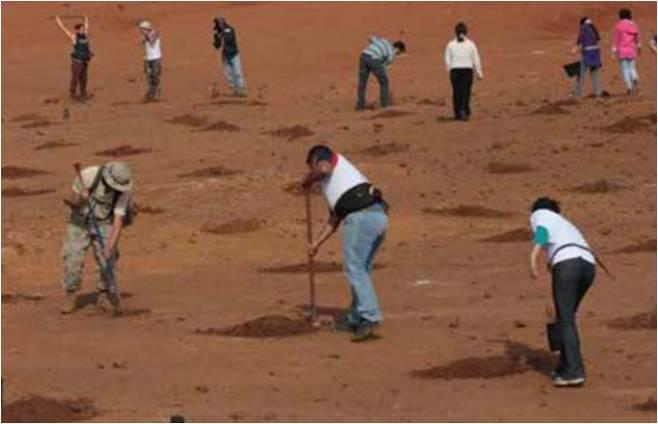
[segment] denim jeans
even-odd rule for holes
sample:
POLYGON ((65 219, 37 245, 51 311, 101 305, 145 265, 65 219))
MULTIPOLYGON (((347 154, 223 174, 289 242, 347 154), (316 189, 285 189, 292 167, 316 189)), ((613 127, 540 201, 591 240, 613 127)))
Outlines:
POLYGON ((633 84, 639 81, 639 77, 636 68, 635 59, 620 59, 619 61, 620 63, 622 74, 627 90, 630 91, 633 89, 633 84))
POLYGON ((245 85, 244 78, 242 73, 240 57, 239 54, 237 54, 231 57, 223 57, 222 61, 224 68, 224 72, 228 85, 234 90, 245 90, 245 85))
POLYGON ((388 224, 388 218, 381 205, 377 204, 361 211, 352 213, 345 218, 343 240, 344 269, 351 287, 352 301, 350 310, 347 316, 348 323, 355 325, 365 322, 378 323, 383 320, 371 277, 373 261, 377 251, 383 242, 388 224))
POLYGON ((571 379, 585 376, 585 370, 581 353, 579 337, 576 325, 576 313, 580 303, 592 284, 595 276, 595 266, 581 258, 574 258, 557 263, 552 269, 552 285, 553 297, 556 314, 556 320, 561 341, 560 361, 556 371, 564 378, 571 379))
POLYGON ((357 108, 364 108, 366 103, 366 95, 367 83, 370 73, 372 72, 378 80, 380 87, 380 103, 382 107, 387 107, 389 104, 389 81, 387 75, 385 66, 381 60, 377 60, 366 54, 362 53, 360 57, 359 68, 359 78, 357 98, 357 108))
POLYGON ((596 68, 596 69, 586 66, 583 60, 581 60, 580 65, 580 72, 577 78, 576 87, 576 97, 582 97, 583 93, 585 77, 588 70, 590 71, 592 83, 592 91, 595 96, 600 96, 601 92, 599 80, 599 76, 600 68, 596 68))

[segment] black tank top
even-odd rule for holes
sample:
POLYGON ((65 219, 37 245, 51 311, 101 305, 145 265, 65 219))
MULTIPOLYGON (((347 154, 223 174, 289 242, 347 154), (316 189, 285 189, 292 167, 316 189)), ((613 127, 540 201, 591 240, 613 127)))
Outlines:
POLYGON ((71 55, 73 59, 78 61, 85 62, 89 61, 91 58, 91 52, 88 38, 85 34, 81 34, 75 33, 76 40, 73 46, 73 51, 71 55))

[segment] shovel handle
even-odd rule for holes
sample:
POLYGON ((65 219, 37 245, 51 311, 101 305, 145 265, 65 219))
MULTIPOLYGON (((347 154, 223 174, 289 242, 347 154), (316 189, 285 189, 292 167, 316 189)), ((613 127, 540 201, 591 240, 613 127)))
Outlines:
MULTIPOLYGON (((312 322, 315 322, 317 315, 315 296, 315 281, 314 258, 309 253, 308 258, 309 279, 310 299, 310 317, 312 322)), ((310 246, 313 240, 312 227, 312 219, 311 198, 310 191, 306 191, 305 197, 306 207, 307 240, 307 246, 310 246)))

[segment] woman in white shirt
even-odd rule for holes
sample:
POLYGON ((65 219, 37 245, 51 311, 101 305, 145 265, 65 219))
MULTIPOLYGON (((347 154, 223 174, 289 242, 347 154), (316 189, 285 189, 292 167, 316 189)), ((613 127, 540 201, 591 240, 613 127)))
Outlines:
POLYGON ((162 69, 162 54, 160 44, 160 38, 159 33, 155 30, 150 22, 142 20, 139 24, 139 29, 142 35, 142 41, 145 49, 144 58, 144 70, 148 87, 145 97, 145 102, 153 101, 160 93, 160 85, 162 69))
POLYGON ((585 383, 585 370, 581 353, 579 337, 576 325, 576 313, 581 302, 594 281, 596 270, 596 259, 583 235, 576 226, 560 214, 559 204, 555 200, 542 196, 533 203, 530 222, 534 235, 534 244, 530 257, 531 277, 538 278, 537 259, 542 250, 546 251, 547 261, 552 277, 552 290, 560 343, 560 360, 557 368, 553 373, 553 382, 556 387, 579 386, 585 383))
POLYGON ((465 23, 461 22, 457 24, 455 29, 456 37, 448 43, 445 52, 445 60, 453 91, 453 100, 454 118, 457 120, 468 120, 471 114, 470 107, 470 99, 473 80, 473 75, 474 69, 480 81, 483 77, 479 55, 475 43, 466 37, 468 29, 465 23))

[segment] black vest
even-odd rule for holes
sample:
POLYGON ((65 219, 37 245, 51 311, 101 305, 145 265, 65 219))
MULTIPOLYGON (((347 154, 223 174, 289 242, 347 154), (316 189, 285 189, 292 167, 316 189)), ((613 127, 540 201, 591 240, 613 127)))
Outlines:
POLYGON ((89 38, 84 34, 80 34, 76 33, 75 36, 76 40, 73 46, 73 51, 71 55, 74 60, 82 62, 87 62, 91 59, 92 55, 90 48, 89 42, 89 38))

